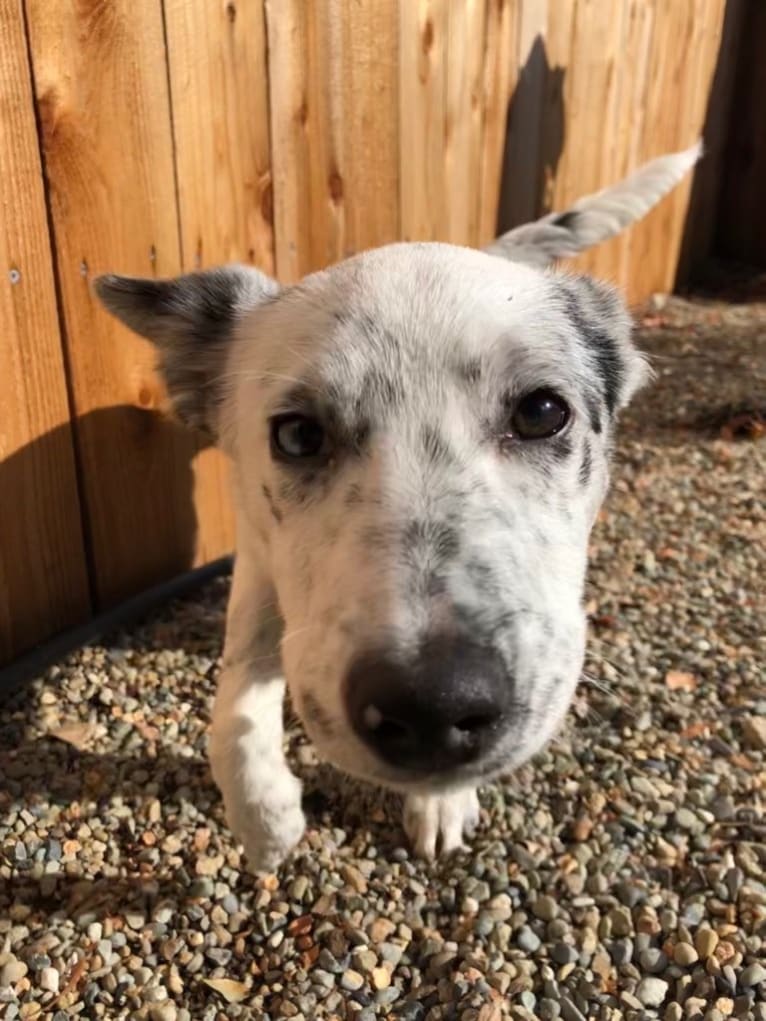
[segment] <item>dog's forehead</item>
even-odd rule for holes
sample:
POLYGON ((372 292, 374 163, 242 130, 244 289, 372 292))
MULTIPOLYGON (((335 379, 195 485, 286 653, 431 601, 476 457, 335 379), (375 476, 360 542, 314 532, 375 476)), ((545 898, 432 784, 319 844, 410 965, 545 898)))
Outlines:
POLYGON ((467 249, 437 244, 388 245, 333 268, 318 283, 327 303, 327 310, 346 330, 332 331, 338 344, 374 345, 378 339, 370 329, 371 323, 388 332, 388 340, 395 339, 397 347, 404 352, 445 360, 456 354, 488 352, 500 333, 510 336, 532 324, 532 317, 547 307, 548 318, 554 318, 558 310, 553 282, 548 274, 467 249))
POLYGON ((504 375, 512 362, 521 373, 528 368, 532 375, 546 364, 560 372, 569 343, 565 305, 555 276, 471 250, 437 244, 403 244, 377 249, 305 279, 275 304, 270 332, 277 338, 279 371, 299 376, 342 399, 369 393, 372 378, 384 392, 393 385, 409 389, 443 385, 450 379, 477 381, 484 375, 504 375))

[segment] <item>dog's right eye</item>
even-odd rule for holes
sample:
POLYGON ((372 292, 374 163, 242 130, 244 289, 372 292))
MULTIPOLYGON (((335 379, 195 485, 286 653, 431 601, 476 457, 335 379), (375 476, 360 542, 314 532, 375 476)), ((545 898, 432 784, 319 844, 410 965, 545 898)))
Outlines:
POLYGON ((313 417, 292 413, 276 416, 270 420, 272 455, 282 460, 293 461, 310 458, 315 458, 322 454, 325 446, 325 433, 320 423, 313 417))

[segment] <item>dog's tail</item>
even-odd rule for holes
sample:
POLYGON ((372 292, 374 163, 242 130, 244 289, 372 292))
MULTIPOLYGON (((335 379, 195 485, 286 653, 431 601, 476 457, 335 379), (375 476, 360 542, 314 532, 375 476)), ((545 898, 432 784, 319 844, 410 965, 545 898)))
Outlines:
POLYGON ((550 213, 536 221, 519 226, 502 235, 484 249, 488 253, 543 268, 556 259, 570 256, 614 236, 644 215, 681 180, 699 159, 703 151, 702 141, 698 142, 685 151, 659 157, 645 164, 621 182, 579 200, 563 213, 550 213))

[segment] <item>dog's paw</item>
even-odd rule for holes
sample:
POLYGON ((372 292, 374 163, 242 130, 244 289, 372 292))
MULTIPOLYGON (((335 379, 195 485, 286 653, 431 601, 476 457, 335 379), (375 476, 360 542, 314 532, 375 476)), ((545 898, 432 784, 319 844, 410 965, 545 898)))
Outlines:
POLYGON ((248 868, 252 872, 273 872, 283 861, 300 840, 305 830, 306 822, 301 806, 301 785, 297 778, 287 771, 266 790, 259 791, 257 799, 250 795, 250 799, 236 798, 226 799, 226 817, 233 834, 243 846, 248 868))
POLYGON ((480 808, 476 789, 465 788, 444 794, 432 795, 411 794, 406 797, 404 805, 404 827, 417 855, 429 859, 435 858, 437 853, 446 854, 465 847, 463 838, 472 834, 479 821, 480 808))

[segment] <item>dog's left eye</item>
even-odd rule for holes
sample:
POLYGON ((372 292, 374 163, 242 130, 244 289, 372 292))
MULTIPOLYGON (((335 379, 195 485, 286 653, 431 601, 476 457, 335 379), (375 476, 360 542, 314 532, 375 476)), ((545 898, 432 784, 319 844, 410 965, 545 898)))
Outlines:
POLYGON ((518 401, 511 419, 512 436, 523 440, 542 439, 555 435, 565 427, 571 416, 570 408, 564 400, 549 389, 538 389, 527 394, 518 401))
POLYGON ((291 461, 308 458, 315 458, 321 454, 325 445, 325 433, 320 423, 312 417, 292 413, 277 416, 271 420, 271 442, 273 454, 282 459, 291 461))

